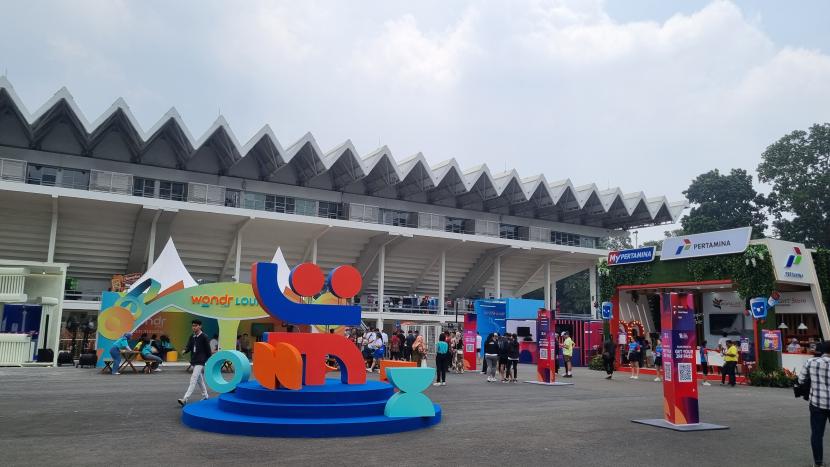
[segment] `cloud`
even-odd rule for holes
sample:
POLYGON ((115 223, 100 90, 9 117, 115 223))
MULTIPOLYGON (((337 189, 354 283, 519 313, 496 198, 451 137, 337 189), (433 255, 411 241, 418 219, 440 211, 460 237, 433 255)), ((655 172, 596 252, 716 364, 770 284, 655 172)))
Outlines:
POLYGON ((393 79, 413 87, 450 86, 461 80, 466 56, 482 52, 474 42, 473 32, 477 15, 474 7, 466 10, 456 24, 446 31, 435 33, 428 33, 421 30, 415 17, 408 13, 396 19, 389 20, 385 22, 381 33, 369 41, 364 48, 359 48, 353 52, 354 67, 367 79, 379 81, 393 79))

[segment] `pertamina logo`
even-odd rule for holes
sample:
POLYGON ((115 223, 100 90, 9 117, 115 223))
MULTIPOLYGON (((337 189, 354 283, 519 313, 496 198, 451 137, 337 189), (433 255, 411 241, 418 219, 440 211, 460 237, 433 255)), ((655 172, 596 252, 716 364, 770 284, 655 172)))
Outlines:
POLYGON ((683 251, 687 251, 691 248, 692 244, 690 240, 686 239, 683 239, 683 245, 679 245, 676 250, 675 255, 680 255, 683 251))
MULTIPOLYGON (((795 266, 798 266, 802 260, 802 255, 801 251, 799 247, 793 247, 793 254, 789 255, 786 263, 784 268, 789 269, 795 266)), ((804 278, 804 273, 790 270, 784 271, 786 277, 796 278, 800 279, 804 278)))

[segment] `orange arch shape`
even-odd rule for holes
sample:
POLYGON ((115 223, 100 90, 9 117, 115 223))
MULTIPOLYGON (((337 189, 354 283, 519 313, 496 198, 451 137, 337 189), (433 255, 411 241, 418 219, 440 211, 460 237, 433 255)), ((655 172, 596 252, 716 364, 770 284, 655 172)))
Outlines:
POLYGON ((273 343, 257 342, 254 346, 254 362, 253 369, 254 377, 262 386, 273 390, 279 387, 296 390, 301 389, 303 378, 303 363, 301 355, 297 348, 290 344, 282 342, 273 343))

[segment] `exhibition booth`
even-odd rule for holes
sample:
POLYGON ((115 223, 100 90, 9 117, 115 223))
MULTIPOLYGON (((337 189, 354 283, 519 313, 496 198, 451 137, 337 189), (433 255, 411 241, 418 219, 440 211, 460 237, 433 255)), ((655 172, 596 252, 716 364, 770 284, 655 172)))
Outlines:
MULTIPOLYGON (((750 240, 750 227, 665 239, 660 253, 653 247, 611 252, 607 262, 600 270, 603 277, 601 295, 610 310, 609 331, 620 346, 644 336, 653 347, 660 332, 660 295, 669 292, 688 294, 688 305, 692 309, 697 333, 697 347, 705 345, 711 366, 721 366, 720 350, 728 339, 740 343, 741 363, 754 364, 758 358, 767 369, 782 368, 798 370, 803 362, 810 357, 817 343, 830 337, 830 327, 811 252, 801 244, 772 239, 750 240)), ((625 352, 621 351, 617 357, 621 363, 625 363, 625 352)))

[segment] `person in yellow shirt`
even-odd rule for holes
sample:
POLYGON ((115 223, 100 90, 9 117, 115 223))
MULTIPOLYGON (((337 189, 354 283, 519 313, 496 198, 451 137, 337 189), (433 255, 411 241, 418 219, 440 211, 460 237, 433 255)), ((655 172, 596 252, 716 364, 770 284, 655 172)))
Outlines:
POLYGON ((564 377, 572 377, 572 361, 574 342, 569 335, 569 334, 566 330, 561 334, 565 337, 562 345, 563 351, 563 355, 566 369, 564 377))
POLYGON ((726 343, 726 349, 723 354, 724 362, 724 366, 722 370, 722 381, 721 385, 725 385, 727 374, 729 377, 729 385, 734 387, 736 383, 736 375, 735 375, 738 358, 738 350, 735 342, 727 340, 726 343))

